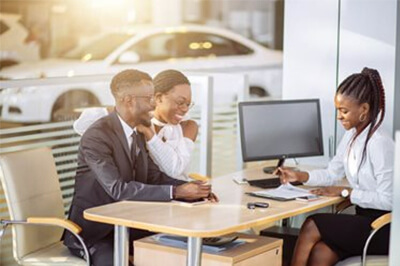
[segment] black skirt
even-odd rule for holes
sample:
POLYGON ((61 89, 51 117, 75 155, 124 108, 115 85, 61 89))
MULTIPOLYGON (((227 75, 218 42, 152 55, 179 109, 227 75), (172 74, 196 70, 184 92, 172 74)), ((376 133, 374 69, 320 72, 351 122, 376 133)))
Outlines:
MULTIPOLYGON (((353 256, 357 256, 362 255, 364 245, 372 229, 371 226, 371 222, 389 211, 385 211, 370 209, 366 209, 356 206, 356 215, 340 214, 333 214, 323 213, 310 216, 317 226, 322 238, 322 241, 330 247, 338 256, 340 260, 353 256)), ((390 224, 388 224, 378 231, 373 238, 370 243, 367 254, 370 255, 384 255, 388 254, 389 246, 390 224)))

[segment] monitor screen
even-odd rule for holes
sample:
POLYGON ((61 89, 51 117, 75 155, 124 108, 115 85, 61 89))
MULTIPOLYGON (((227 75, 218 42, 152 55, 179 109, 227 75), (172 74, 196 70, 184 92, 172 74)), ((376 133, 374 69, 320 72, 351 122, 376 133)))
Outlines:
POLYGON ((243 161, 252 161, 301 157, 310 156, 323 155, 323 147, 319 99, 308 99, 306 100, 259 101, 255 102, 243 102, 239 103, 239 111, 241 142, 243 161))

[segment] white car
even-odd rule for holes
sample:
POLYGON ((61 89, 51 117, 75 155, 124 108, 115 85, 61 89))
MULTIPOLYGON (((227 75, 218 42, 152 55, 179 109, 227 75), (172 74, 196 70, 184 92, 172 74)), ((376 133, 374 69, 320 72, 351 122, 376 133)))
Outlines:
POLYGON ((35 61, 40 59, 40 55, 39 46, 37 42, 27 42, 28 31, 20 22, 21 16, 17 14, 4 13, 0 13, 0 41, 1 45, 0 54, 0 68, 13 65, 25 61, 35 61))
MULTIPOLYGON (((36 63, 25 63, 3 69, 0 73, 1 79, 12 79, 54 77, 61 76, 65 77, 100 74, 113 74, 128 68, 136 68, 153 74, 166 69, 177 69, 182 71, 215 73, 220 72, 249 74, 250 93, 260 96, 280 97, 282 80, 282 52, 268 49, 256 43, 230 31, 218 28, 196 25, 187 25, 176 27, 156 27, 141 29, 134 33, 112 33, 106 34, 84 46, 75 49, 67 53, 61 58, 44 60, 36 63)), ((98 83, 78 87, 72 84, 61 84, 51 89, 37 86, 19 89, 6 89, 0 94, 1 116, 3 120, 25 122, 42 122, 52 120, 57 112, 68 110, 79 107, 109 104, 110 96, 108 86, 101 87, 98 83)), ((229 88, 215 88, 215 90, 225 89, 229 91, 229 88)), ((231 93, 230 99, 232 101, 235 95, 231 93)))

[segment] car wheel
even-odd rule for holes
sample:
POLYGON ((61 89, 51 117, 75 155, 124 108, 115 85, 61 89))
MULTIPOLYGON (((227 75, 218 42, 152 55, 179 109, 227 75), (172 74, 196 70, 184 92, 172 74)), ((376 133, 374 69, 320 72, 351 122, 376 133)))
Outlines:
POLYGON ((0 69, 5 68, 3 67, 7 67, 18 64, 19 62, 16 61, 11 59, 7 59, 3 60, 0 60, 0 69))
POLYGON ((270 95, 267 90, 261 87, 257 86, 250 86, 250 96, 255 97, 266 97, 270 96, 270 95))
POLYGON ((79 109, 86 108, 100 105, 100 103, 96 96, 89 92, 84 90, 73 90, 75 91, 70 91, 60 96, 57 100, 53 106, 51 116, 51 120, 54 122, 62 121, 73 120, 79 117, 81 110, 76 110, 79 109))

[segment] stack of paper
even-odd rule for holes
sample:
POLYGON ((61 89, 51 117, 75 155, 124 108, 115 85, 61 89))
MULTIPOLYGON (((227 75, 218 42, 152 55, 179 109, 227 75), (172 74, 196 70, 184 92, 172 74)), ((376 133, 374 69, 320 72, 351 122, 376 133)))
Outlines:
POLYGON ((290 200, 295 199, 299 197, 312 196, 310 195, 314 195, 307 190, 308 189, 299 188, 294 186, 289 183, 282 185, 275 189, 271 189, 254 192, 251 193, 251 195, 268 198, 280 200, 290 200))

